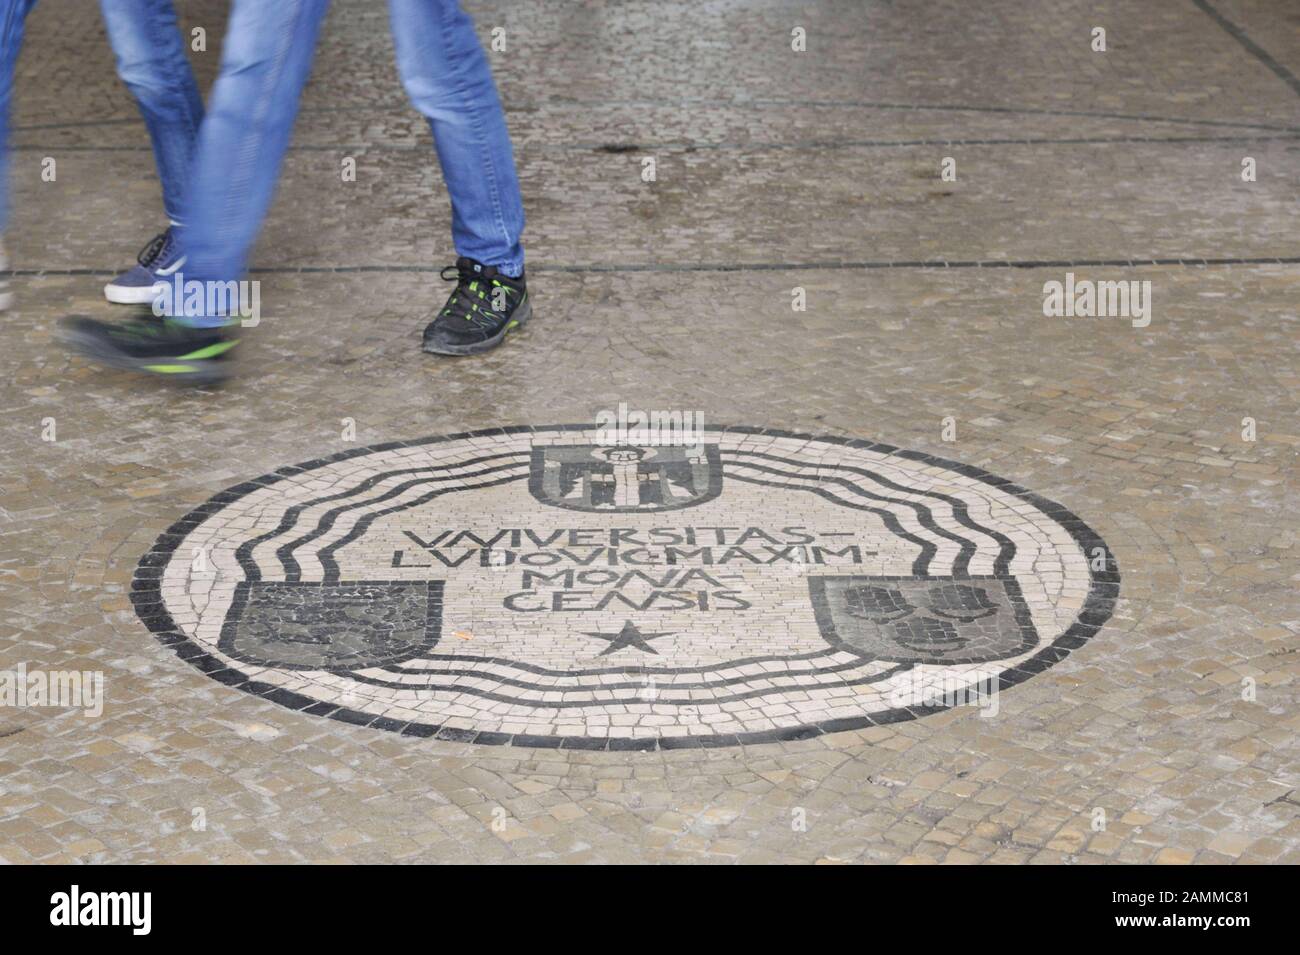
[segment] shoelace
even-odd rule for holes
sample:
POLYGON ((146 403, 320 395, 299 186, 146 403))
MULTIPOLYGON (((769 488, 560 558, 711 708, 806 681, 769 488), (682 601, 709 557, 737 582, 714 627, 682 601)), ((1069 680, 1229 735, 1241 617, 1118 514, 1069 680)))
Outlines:
POLYGON ((170 229, 157 235, 147 243, 137 256, 138 263, 145 268, 151 268, 159 259, 170 244, 171 234, 170 229))
POLYGON ((441 270, 440 277, 446 281, 457 281, 457 286, 440 315, 463 319, 481 328, 495 328, 503 316, 494 310, 492 298, 494 290, 499 287, 505 290, 507 303, 511 294, 519 294, 510 286, 485 277, 471 269, 452 265, 441 270))

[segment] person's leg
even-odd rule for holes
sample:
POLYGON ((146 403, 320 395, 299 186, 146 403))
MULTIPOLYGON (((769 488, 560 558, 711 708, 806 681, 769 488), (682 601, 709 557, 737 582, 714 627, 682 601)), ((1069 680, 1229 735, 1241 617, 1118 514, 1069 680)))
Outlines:
POLYGON ((509 135, 491 72, 471 20, 455 0, 390 0, 390 14, 399 70, 405 88, 414 106, 428 119, 451 202, 453 242, 459 257, 452 271, 458 287, 423 334, 423 350, 439 355, 468 355, 495 348, 514 329, 526 322, 532 314, 524 277, 524 252, 521 242, 524 214, 509 135))
POLYGON ((5 231, 9 211, 8 188, 8 135, 14 73, 23 38, 25 19, 37 0, 0 0, 0 235, 5 231))
POLYGON ((428 119, 452 204, 454 245, 459 255, 496 268, 507 276, 520 276, 525 268, 521 236, 524 226, 524 213, 509 134, 490 68, 471 19, 454 0, 390 0, 390 15, 398 65, 403 84, 415 108, 428 119))
POLYGON ((172 0, 101 0, 101 9, 109 40, 115 55, 118 75, 133 95, 150 135, 169 227, 141 250, 137 265, 105 285, 105 295, 111 303, 136 304, 152 302, 154 285, 185 265, 171 227, 179 225, 184 193, 203 116, 203 103, 188 60, 172 0))
POLYGON ((15 66, 21 47, 26 16, 34 5, 35 0, 0 0, 0 310, 7 308, 10 303, 7 272, 9 267, 4 246, 4 235, 9 213, 8 182, 9 167, 8 148, 9 119, 15 66))
POLYGON ((173 224, 180 221, 183 196, 203 115, 203 103, 188 60, 172 0, 100 0, 103 18, 116 61, 118 75, 134 96, 150 136, 163 195, 165 212, 173 224))
MULTIPOLYGON (((172 279, 189 287, 195 282, 206 292, 242 278, 250 249, 274 194, 275 184, 309 70, 321 21, 329 0, 234 0, 223 50, 221 71, 209 99, 182 208, 182 227, 177 231, 187 266, 172 279)), ((75 316, 63 325, 68 342, 91 357, 113 365, 145 371, 185 382, 211 381, 226 376, 223 368, 216 364, 238 341, 221 327, 232 323, 232 315, 186 308, 185 314, 174 314, 162 323, 145 318, 114 326, 75 316)))
MULTIPOLYGON (((185 278, 203 281, 229 281, 243 277, 248 255, 272 200, 283 157, 290 140, 302 90, 308 77, 321 21, 327 11, 329 0, 234 0, 223 53, 221 71, 210 96, 208 114, 200 130, 199 143, 184 206, 180 241, 188 259, 185 278)), ((196 325, 222 325, 220 316, 187 316, 187 320, 196 325)))

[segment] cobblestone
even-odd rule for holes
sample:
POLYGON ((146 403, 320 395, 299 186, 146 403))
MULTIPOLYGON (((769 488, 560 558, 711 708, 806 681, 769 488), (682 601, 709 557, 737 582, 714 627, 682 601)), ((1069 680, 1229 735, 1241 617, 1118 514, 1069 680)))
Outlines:
MULTIPOLYGON (((104 715, 49 708, 0 707, 0 860, 10 862, 299 862, 1300 863, 1296 427, 1300 94, 1193 4, 1104 3, 984 4, 857 4, 469 3, 482 33, 504 24, 510 48, 493 59, 521 165, 534 322, 501 350, 469 361, 438 361, 419 352, 419 331, 446 293, 435 272, 450 260, 449 213, 424 127, 403 103, 381 3, 335 0, 276 203, 254 259, 265 311, 233 385, 214 393, 154 390, 71 357, 54 344, 54 321, 68 311, 113 315, 99 288, 158 227, 162 213, 144 131, 113 70, 99 21, 80 0, 41 0, 18 72, 10 255, 15 306, 6 314, 0 584, 0 669, 103 672, 104 715), (1000 696, 996 718, 965 706, 902 722, 715 748, 591 751, 418 738, 298 712, 220 684, 169 651, 143 625, 129 597, 138 564, 165 529, 224 489, 283 467, 373 445, 510 425, 587 421, 622 401, 635 408, 697 409, 709 425, 733 423, 884 444, 981 469, 1067 507, 1104 540, 1124 578, 1113 614, 1086 644, 1000 696), (1152 282, 1152 320, 1043 316, 1044 284, 1077 280, 1152 282), (1087 48, 1097 18, 1108 26, 1109 52, 1087 48), (358 156, 357 183, 338 182, 338 162, 358 156), (42 156, 59 158, 57 183, 40 181, 42 156), (657 183, 639 179, 644 155, 659 157, 657 183), (792 27, 808 29, 808 53, 790 52, 792 27), (956 182, 939 180, 943 157, 957 158, 956 182), (1245 155, 1257 159, 1258 182, 1240 180, 1245 155), (807 311, 790 310, 794 287, 806 290, 807 311)), ((1300 41, 1285 3, 1213 2, 1295 80, 1300 41)), ((184 26, 209 25, 209 52, 194 57, 201 84, 214 76, 223 4, 181 2, 184 26)))

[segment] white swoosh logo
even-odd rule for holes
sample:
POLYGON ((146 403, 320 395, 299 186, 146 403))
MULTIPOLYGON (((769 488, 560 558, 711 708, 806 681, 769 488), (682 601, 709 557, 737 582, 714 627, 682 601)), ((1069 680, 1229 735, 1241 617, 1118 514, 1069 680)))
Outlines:
POLYGON ((182 257, 170 267, 162 268, 155 270, 155 274, 161 276, 167 276, 172 274, 184 265, 187 257, 182 257))

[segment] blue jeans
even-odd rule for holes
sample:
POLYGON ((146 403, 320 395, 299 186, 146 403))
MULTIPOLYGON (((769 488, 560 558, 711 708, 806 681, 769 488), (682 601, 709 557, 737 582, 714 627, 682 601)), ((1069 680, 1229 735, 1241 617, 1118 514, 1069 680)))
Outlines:
POLYGON ((9 161, 8 139, 10 106, 12 97, 13 80, 16 62, 21 47, 26 16, 34 5, 35 0, 0 0, 0 234, 4 231, 8 219, 9 203, 8 199, 9 161))
POLYGON ((118 76, 133 94, 150 135, 158 175, 161 182, 165 212, 174 223, 182 220, 184 195, 204 113, 203 102, 186 55, 184 40, 178 27, 173 0, 100 0, 104 22, 115 57, 118 76))
MULTIPOLYGON (((185 51, 184 42, 178 28, 172 0, 100 0, 107 32, 116 57, 118 74, 135 97, 151 138, 167 216, 178 220, 183 206, 184 190, 204 109, 185 51)), ((0 232, 8 221, 8 124, 15 66, 22 42, 24 22, 37 0, 0 0, 0 232)))
MULTIPOLYGON (((186 259, 185 281, 224 282, 239 279, 246 270, 247 257, 268 209, 311 65, 316 39, 330 0, 233 0, 220 72, 210 97, 208 115, 201 128, 180 237, 186 259)), ((470 19, 454 0, 390 0, 390 14, 400 76, 414 107, 428 119, 453 208, 453 242, 458 253, 517 277, 525 265, 521 238, 524 216, 509 136, 487 60, 470 19)), ((187 315, 186 320, 201 327, 222 324, 221 316, 187 315)))

